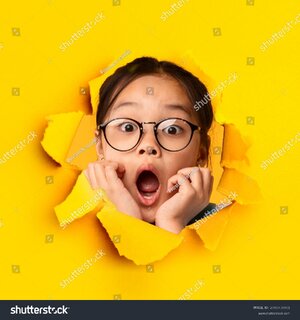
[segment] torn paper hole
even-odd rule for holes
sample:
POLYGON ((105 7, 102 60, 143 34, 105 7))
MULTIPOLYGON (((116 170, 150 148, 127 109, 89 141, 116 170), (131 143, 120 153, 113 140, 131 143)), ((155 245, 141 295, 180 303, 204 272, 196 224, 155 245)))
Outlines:
POLYGON ((81 112, 72 112, 70 113, 61 114, 53 115, 47 117, 48 122, 48 126, 45 131, 43 139, 41 143, 44 149, 48 154, 53 159, 58 163, 62 165, 69 166, 65 161, 66 156, 70 146, 79 124, 84 114, 81 112))
POLYGON ((96 140, 94 133, 96 125, 94 115, 86 115, 81 112, 72 112, 49 116, 48 118, 48 126, 45 132, 43 141, 41 143, 45 151, 57 162, 63 166, 68 167, 72 166, 72 168, 79 170, 83 170, 88 164, 90 162, 96 161, 97 157, 95 148, 96 140))
POLYGON ((54 208, 58 220, 61 227, 64 228, 71 224, 73 221, 78 219, 82 217, 95 209, 100 209, 104 204, 105 195, 104 191, 100 189, 96 190, 92 189, 84 173, 81 173, 78 178, 74 187, 71 192, 65 200, 54 208))
POLYGON ((233 124, 225 124, 224 126, 225 130, 223 142, 223 151, 221 165, 228 168, 234 168, 240 170, 242 170, 244 166, 249 166, 249 161, 247 156, 247 152, 250 146, 250 143, 246 137, 243 137, 233 124))
POLYGON ((94 134, 96 126, 96 121, 94 115, 84 115, 81 120, 75 133, 72 141, 69 148, 65 161, 70 164, 77 167, 77 169, 82 170, 87 167, 88 163, 93 162, 97 160, 96 147, 97 139, 94 134))
MULTIPOLYGON (((184 238, 184 232, 178 235, 171 233, 145 222, 119 212, 114 207, 100 190, 92 190, 84 174, 81 172, 73 189, 65 200, 54 208, 61 227, 66 228, 75 220, 79 219, 90 212, 95 213, 108 234, 119 254, 133 261, 137 264, 147 264, 164 258, 170 252, 180 246, 184 238)), ((98 103, 99 88, 105 79, 101 76, 90 82, 91 99, 93 115, 86 115, 81 112, 76 112, 50 116, 48 125, 42 144, 45 150, 53 159, 64 167, 71 167, 81 171, 86 167, 87 163, 95 161, 96 157, 94 136, 95 124, 95 114, 98 103)), ((249 164, 246 154, 249 144, 232 125, 224 124, 225 136, 221 161, 223 169, 219 169, 220 180, 217 190, 226 195, 233 191, 237 192, 238 196, 236 201, 243 205, 260 200, 259 188, 254 180, 241 172, 249 164)), ((200 225, 194 224, 186 228, 194 230, 202 240, 206 249, 215 250, 227 225, 230 212, 232 207, 228 206, 200 225)), ((204 74, 201 78, 208 88, 213 87, 209 79, 204 74)), ((214 106, 219 105, 220 97, 216 97, 213 101, 214 106)), ((193 70, 188 63, 183 66, 189 70, 193 70)))

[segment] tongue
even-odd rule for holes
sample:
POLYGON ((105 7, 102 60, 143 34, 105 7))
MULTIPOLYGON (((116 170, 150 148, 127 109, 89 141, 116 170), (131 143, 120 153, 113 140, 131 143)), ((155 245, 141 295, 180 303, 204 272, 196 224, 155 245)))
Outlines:
POLYGON ((156 191, 159 187, 159 182, 156 176, 156 175, 149 171, 143 171, 139 176, 139 177, 137 181, 137 186, 140 192, 151 193, 156 191))

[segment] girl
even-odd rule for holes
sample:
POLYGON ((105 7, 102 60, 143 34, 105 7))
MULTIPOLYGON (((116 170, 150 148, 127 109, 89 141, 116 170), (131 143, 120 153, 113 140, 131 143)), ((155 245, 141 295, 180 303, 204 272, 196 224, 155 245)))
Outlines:
POLYGON ((194 75, 173 63, 149 57, 141 57, 116 70, 114 74, 107 78, 101 87, 97 114, 96 147, 99 160, 90 164, 84 172, 93 188, 102 188, 110 200, 119 211, 150 223, 174 233, 178 233, 186 226, 202 216, 209 203, 213 182, 213 178, 207 166, 209 153, 210 139, 208 134, 213 118, 212 106, 209 99, 198 111, 193 107, 197 101, 201 101, 208 92, 204 84, 194 75))

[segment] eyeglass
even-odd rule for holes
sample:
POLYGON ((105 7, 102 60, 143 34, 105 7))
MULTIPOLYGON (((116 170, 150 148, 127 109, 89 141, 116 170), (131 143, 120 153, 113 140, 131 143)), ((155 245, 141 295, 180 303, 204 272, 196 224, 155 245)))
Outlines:
POLYGON ((144 131, 143 124, 154 124, 153 129, 156 140, 162 148, 168 151, 174 152, 182 150, 188 146, 192 138, 194 131, 196 130, 201 131, 200 127, 186 120, 179 118, 170 118, 164 119, 158 122, 139 122, 130 118, 116 118, 97 126, 97 129, 103 131, 106 142, 114 149, 122 152, 129 151, 135 148, 140 141, 144 131))

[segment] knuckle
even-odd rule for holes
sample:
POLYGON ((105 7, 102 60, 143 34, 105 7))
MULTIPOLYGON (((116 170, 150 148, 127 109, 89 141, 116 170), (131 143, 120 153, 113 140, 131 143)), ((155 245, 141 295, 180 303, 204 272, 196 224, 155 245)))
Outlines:
POLYGON ((117 162, 115 161, 110 160, 106 160, 105 163, 108 165, 115 167, 117 164, 117 162))
POLYGON ((113 169, 114 171, 114 167, 111 165, 107 165, 106 167, 105 165, 105 170, 108 172, 112 171, 113 169))
POLYGON ((208 168, 202 167, 204 168, 199 168, 201 172, 202 171, 203 174, 206 174, 210 172, 210 169, 208 168))
POLYGON ((94 168, 94 164, 93 163, 89 163, 86 169, 86 172, 89 173, 93 172, 94 168))
POLYGON ((87 170, 91 170, 94 166, 94 163, 89 163, 87 167, 87 170))

